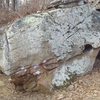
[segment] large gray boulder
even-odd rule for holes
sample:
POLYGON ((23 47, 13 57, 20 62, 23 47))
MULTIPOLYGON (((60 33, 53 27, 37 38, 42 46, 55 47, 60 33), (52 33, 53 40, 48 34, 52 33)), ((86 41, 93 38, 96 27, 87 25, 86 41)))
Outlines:
POLYGON ((51 58, 56 58, 57 60, 61 60, 61 62, 56 70, 57 71, 54 71, 51 83, 55 86, 61 86, 69 81, 73 75, 83 75, 87 73, 92 70, 94 62, 99 50, 100 44, 100 28, 99 30, 100 23, 99 25, 100 17, 99 19, 100 13, 96 11, 94 10, 96 9, 92 9, 90 5, 80 5, 82 6, 78 6, 71 8, 57 9, 50 11, 45 12, 43 13, 30 15, 19 20, 18 20, 5 29, 5 33, 4 34, 0 34, 0 63, 2 71, 8 75, 15 71, 16 69, 17 68, 33 64, 38 64, 42 62, 44 60, 51 58))

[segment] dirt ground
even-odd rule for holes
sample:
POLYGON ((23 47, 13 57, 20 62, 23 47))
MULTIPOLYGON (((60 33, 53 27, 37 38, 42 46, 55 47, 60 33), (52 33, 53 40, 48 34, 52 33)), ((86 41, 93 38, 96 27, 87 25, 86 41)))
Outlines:
POLYGON ((90 73, 84 76, 77 78, 76 81, 67 88, 62 89, 58 90, 56 90, 51 94, 33 93, 35 92, 31 93, 26 93, 16 92, 14 88, 14 85, 10 83, 8 79, 9 79, 9 77, 2 74, 0 74, 0 100, 100 100, 100 72, 97 70, 93 70, 92 73, 90 73))

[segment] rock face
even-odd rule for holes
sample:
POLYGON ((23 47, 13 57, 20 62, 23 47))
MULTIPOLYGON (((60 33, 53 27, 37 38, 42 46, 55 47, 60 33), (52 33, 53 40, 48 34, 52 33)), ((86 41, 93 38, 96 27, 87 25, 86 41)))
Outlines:
POLYGON ((54 80, 53 78, 52 82, 54 86, 58 86, 69 85, 70 84, 70 80, 74 81, 73 80, 73 77, 74 79, 76 74, 79 76, 84 75, 91 71, 93 67, 93 65, 95 61, 96 56, 98 53, 99 49, 95 50, 91 50, 88 52, 87 52, 84 54, 74 57, 73 58, 69 60, 65 63, 62 65, 61 64, 61 68, 56 70, 56 72, 54 76, 54 80))
MULTIPOLYGON (((52 74, 51 80, 49 85, 57 86, 61 86, 65 84, 71 80, 75 75, 83 75, 87 73, 92 70, 94 62, 99 50, 100 44, 100 31, 99 26, 100 26, 99 22, 100 20, 99 15, 100 17, 100 12, 95 11, 97 10, 92 9, 90 5, 86 4, 87 5, 76 6, 72 8, 57 9, 39 14, 34 14, 18 20, 12 24, 7 28, 6 29, 4 34, 0 34, 1 43, 0 44, 0 61, 1 69, 8 75, 15 71, 16 69, 17 68, 32 64, 38 64, 42 62, 44 60, 51 58, 57 58, 55 59, 62 62, 58 64, 60 65, 56 69, 52 74)), ((37 83, 41 84, 41 81, 37 83)), ((43 78, 40 79, 43 80, 43 78)))

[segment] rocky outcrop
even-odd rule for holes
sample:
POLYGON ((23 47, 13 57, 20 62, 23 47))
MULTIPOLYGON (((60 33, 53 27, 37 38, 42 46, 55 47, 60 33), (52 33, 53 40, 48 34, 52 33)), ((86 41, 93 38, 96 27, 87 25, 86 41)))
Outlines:
POLYGON ((97 11, 88 4, 84 5, 78 6, 71 8, 57 9, 49 11, 43 13, 30 15, 17 21, 10 25, 9 26, 6 30, 4 34, 1 34, 1 51, 1 55, 0 61, 1 69, 8 75, 16 71, 16 69, 25 67, 26 66, 37 65, 37 64, 41 65, 41 62, 45 61, 48 59, 52 58, 57 59, 50 62, 52 63, 46 64, 45 63, 45 67, 49 67, 55 66, 55 61, 59 62, 56 69, 54 69, 52 73, 51 71, 47 71, 48 75, 43 74, 39 79, 37 83, 38 85, 36 86, 42 86, 46 87, 46 83, 48 87, 61 86, 69 84, 73 78, 74 77, 78 75, 83 75, 87 73, 92 70, 94 62, 99 50, 100 44, 100 32, 99 28, 100 24, 99 25, 100 17, 99 19, 100 12, 97 11), (50 77, 50 81, 49 79, 48 77, 50 77), (41 81, 46 80, 43 82, 41 81))

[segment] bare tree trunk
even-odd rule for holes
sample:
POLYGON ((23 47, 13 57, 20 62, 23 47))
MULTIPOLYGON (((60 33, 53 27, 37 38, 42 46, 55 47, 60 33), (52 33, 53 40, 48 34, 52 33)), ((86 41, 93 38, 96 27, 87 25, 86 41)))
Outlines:
POLYGON ((38 10, 41 10, 47 7, 45 6, 48 5, 50 1, 53 1, 51 0, 0 0, 0 8, 5 8, 9 10, 15 10, 13 11, 17 10, 21 10, 19 9, 22 8, 26 6, 26 8, 30 9, 34 8, 38 10))
POLYGON ((9 6, 9 0, 6 0, 6 4, 8 8, 9 6))
POLYGON ((15 11, 16 0, 12 0, 12 9, 15 11))
POLYGON ((2 0, 0 0, 0 8, 2 8, 2 0))

